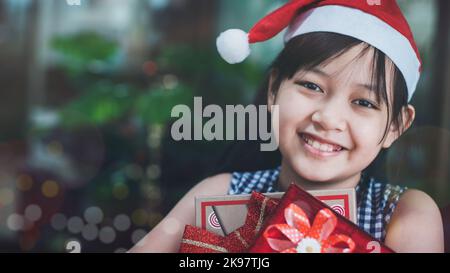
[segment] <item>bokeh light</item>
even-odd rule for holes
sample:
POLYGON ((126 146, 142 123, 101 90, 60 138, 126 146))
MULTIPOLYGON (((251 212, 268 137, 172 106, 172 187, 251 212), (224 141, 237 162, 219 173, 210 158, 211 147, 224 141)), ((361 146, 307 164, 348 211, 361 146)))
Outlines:
POLYGON ((14 201, 14 192, 9 188, 1 188, 0 191, 0 206, 7 206, 13 203, 14 201))
POLYGON ((48 198, 53 198, 57 196, 60 190, 59 187, 58 183, 52 180, 48 180, 43 183, 41 188, 42 192, 43 195, 48 198))
POLYGON ((16 184, 17 188, 21 191, 28 191, 32 188, 33 182, 33 181, 32 177, 26 174, 22 174, 17 177, 16 184))
POLYGON ((122 183, 118 183, 113 186, 112 193, 115 198, 119 200, 123 200, 127 198, 129 194, 129 190, 127 185, 122 183))
POLYGON ((136 209, 132 214, 132 221, 135 225, 140 226, 145 226, 146 223, 148 218, 148 213, 143 209, 136 209))
POLYGON ((146 61, 142 66, 143 71, 146 75, 151 77, 157 74, 158 70, 158 68, 157 64, 153 61, 146 61))
POLYGON ((98 236, 99 232, 97 226, 94 224, 90 223, 86 225, 85 225, 82 230, 82 235, 84 239, 88 241, 92 241, 96 239, 98 236))
POLYGON ((130 179, 137 180, 141 179, 143 175, 143 171, 142 167, 136 164, 131 164, 125 167, 125 172, 126 174, 130 179))
POLYGON ((19 231, 24 229, 25 224, 25 220, 23 216, 19 214, 16 213, 12 213, 7 219, 7 226, 10 230, 15 231, 19 231))
POLYGON ((170 90, 175 89, 178 85, 178 78, 174 75, 165 75, 163 78, 163 84, 166 89, 170 90))
POLYGON ((39 206, 35 204, 31 204, 26 207, 24 214, 27 219, 34 222, 38 221, 41 218, 42 214, 42 210, 39 206))
POLYGON ((129 229, 131 225, 131 221, 129 217, 128 216, 124 214, 120 214, 115 217, 113 223, 114 227, 119 231, 125 231, 129 229))
POLYGON ((60 231, 64 230, 66 228, 67 224, 67 218, 64 214, 60 213, 58 213, 54 215, 53 216, 51 219, 51 225, 55 230, 60 231))
POLYGON ((69 219, 67 223, 68 229, 70 232, 76 234, 81 232, 84 226, 84 222, 83 221, 80 217, 74 216, 69 219))
POLYGON ((148 167, 146 173, 148 178, 153 179, 151 180, 158 179, 160 177, 161 171, 160 167, 157 165, 153 164, 148 167))
POLYGON ((103 227, 100 231, 99 238, 100 236, 100 241, 106 244, 110 244, 110 243, 114 242, 114 241, 116 237, 116 233, 113 228, 109 227, 103 227))
POLYGON ((100 208, 96 207, 89 207, 89 208, 85 210, 84 215, 86 222, 93 224, 100 224, 103 220, 104 214, 102 210, 100 208))

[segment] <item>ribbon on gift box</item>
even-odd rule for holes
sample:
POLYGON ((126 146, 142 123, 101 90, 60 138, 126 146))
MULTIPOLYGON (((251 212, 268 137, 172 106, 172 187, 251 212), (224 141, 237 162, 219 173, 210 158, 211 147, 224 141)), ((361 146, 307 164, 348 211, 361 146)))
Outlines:
POLYGON ((264 224, 264 220, 274 211, 278 204, 278 201, 267 197, 257 192, 253 192, 248 205, 248 211, 245 223, 243 226, 226 236, 221 236, 200 228, 191 226, 186 226, 181 243, 179 253, 241 253, 246 251, 252 244, 257 235, 260 231, 264 224))
POLYGON ((272 249, 278 252, 285 253, 350 253, 354 251, 355 247, 355 242, 348 236, 340 234, 332 234, 336 227, 337 223, 337 217, 328 209, 323 209, 319 211, 315 218, 312 227, 307 216, 303 210, 293 203, 286 208, 284 213, 286 224, 275 224, 268 227, 265 231, 263 235, 272 249), (289 240, 277 238, 284 237, 289 240), (345 245, 346 247, 339 247, 339 245, 345 245))
POLYGON ((325 252, 350 252, 350 249, 354 253, 392 253, 393 251, 382 243, 378 241, 358 226, 339 214, 335 212, 325 204, 293 183, 279 202, 278 207, 266 221, 266 226, 262 228, 264 231, 255 239, 253 244, 248 250, 249 253, 264 253, 287 252, 311 250, 315 248, 325 252), (312 227, 307 225, 312 222, 312 227))

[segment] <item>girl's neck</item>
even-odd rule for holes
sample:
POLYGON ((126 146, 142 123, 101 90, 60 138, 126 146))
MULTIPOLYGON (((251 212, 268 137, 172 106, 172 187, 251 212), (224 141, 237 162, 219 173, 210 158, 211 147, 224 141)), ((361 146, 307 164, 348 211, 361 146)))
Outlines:
POLYGON ((347 189, 356 187, 360 181, 361 177, 361 172, 354 175, 346 179, 337 181, 329 182, 318 182, 310 181, 306 180, 298 175, 290 166, 285 160, 282 160, 282 163, 279 178, 278 185, 280 191, 285 192, 292 183, 296 184, 301 188, 308 191, 313 190, 320 190, 343 189, 347 189))

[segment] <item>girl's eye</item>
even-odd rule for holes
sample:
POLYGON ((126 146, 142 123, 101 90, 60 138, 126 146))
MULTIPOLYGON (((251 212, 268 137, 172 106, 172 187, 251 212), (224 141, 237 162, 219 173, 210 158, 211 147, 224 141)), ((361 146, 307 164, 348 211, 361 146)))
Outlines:
POLYGON ((302 86, 310 90, 312 90, 316 92, 323 92, 321 88, 317 85, 313 83, 309 82, 300 82, 298 83, 301 87, 302 86))
POLYGON ((376 105, 366 100, 362 100, 364 99, 360 100, 356 100, 355 103, 360 106, 373 109, 379 109, 375 106, 376 105))

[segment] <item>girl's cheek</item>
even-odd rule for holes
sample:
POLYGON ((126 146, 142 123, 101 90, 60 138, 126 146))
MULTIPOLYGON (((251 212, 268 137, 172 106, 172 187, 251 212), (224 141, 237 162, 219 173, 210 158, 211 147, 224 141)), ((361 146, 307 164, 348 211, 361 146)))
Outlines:
POLYGON ((295 90, 285 90, 282 94, 279 99, 280 113, 280 118, 282 119, 298 121, 302 119, 309 114, 312 110, 313 103, 309 102, 308 103, 308 99, 298 94, 297 94, 295 90))
POLYGON ((373 148, 377 148, 382 137, 385 129, 381 123, 378 119, 372 119, 356 118, 350 121, 350 126, 353 138, 353 140, 357 146, 361 147, 365 147, 365 149, 373 148))
POLYGON ((279 112, 279 116, 278 120, 279 126, 279 135, 278 139, 283 143, 288 143, 293 136, 294 136, 299 124, 304 121, 304 108, 300 102, 293 100, 286 96, 280 96, 278 100, 279 112))

